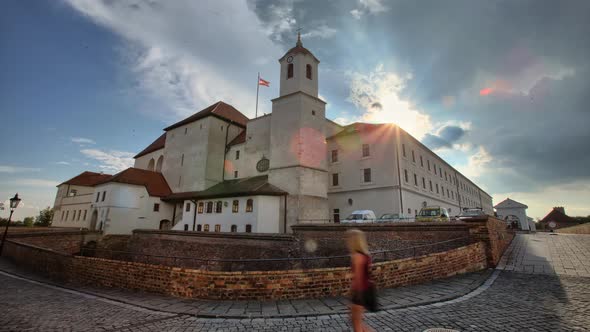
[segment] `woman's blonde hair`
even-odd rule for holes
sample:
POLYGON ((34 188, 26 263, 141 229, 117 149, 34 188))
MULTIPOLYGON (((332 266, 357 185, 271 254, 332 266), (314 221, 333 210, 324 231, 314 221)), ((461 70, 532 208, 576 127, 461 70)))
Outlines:
POLYGON ((369 255, 368 247, 365 234, 360 230, 356 229, 352 229, 347 231, 347 244, 350 252, 353 253, 359 252, 364 254, 369 255))

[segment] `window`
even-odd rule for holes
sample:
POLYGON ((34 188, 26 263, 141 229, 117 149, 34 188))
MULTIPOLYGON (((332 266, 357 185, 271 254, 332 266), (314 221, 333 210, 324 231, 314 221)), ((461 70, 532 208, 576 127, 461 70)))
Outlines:
POLYGON ((188 224, 184 224, 184 231, 188 231, 189 229, 189 225, 188 224))
POLYGON ((218 201, 216 202, 215 213, 221 213, 222 211, 222 203, 223 205, 222 201, 218 201))
POLYGON ((82 210, 78 210, 77 222, 78 221, 80 221, 82 210))
POLYGON ((203 202, 199 202, 198 205, 197 212, 200 214, 204 213, 203 212, 204 204, 203 202))
POLYGON ((99 201, 100 193, 99 191, 96 196, 96 201, 94 202, 98 202, 99 201))
POLYGON ((406 156, 405 144, 402 144, 402 149, 403 157, 407 157, 406 156))
POLYGON ((315 110, 311 110, 313 111, 311 112, 314 117, 316 114, 315 110))
POLYGON ((446 170, 445 173, 445 181, 448 181, 447 174, 446 170))
POLYGON ((420 161, 421 167, 424 167, 423 158, 424 157, 420 156, 420 161))
POLYGON ((332 185, 334 186, 338 186, 339 184, 339 182, 338 173, 334 173, 336 174, 332 174, 332 185))
POLYGON ((203 228, 203 229, 205 232, 209 232, 209 224, 205 224, 203 228))
POLYGON ((447 189, 447 197, 450 197, 449 189, 447 189))
POLYGON ((417 176, 418 175, 414 174, 414 180, 415 186, 418 186, 418 183, 417 176))
POLYGON ((232 213, 238 213, 239 211, 239 200, 233 200, 232 205, 232 213))
POLYGON ((105 201, 106 193, 106 191, 103 191, 102 196, 102 197, 101 201, 105 201))
POLYGON ((191 208, 190 203, 187 202, 185 206, 185 210, 186 212, 190 212, 191 208))
POLYGON ((236 171, 238 170, 234 171, 234 178, 238 178, 238 171, 236 171))
POLYGON ((220 224, 216 224, 215 227, 215 232, 220 232, 221 230, 221 226, 220 224))
POLYGON ((404 174, 405 182, 406 182, 410 181, 408 179, 408 174, 407 170, 404 170, 404 174))
POLYGON ((84 210, 84 215, 83 219, 85 222, 87 215, 87 210, 84 210))
POLYGON ((332 163, 338 162, 338 150, 332 150, 331 153, 331 159, 332 163))
POLYGON ((427 167, 429 172, 431 170, 430 166, 430 162, 431 161, 427 160, 427 167))
POLYGON ((411 214, 411 208, 408 208, 408 214, 411 214))
POLYGON ((251 233, 252 231, 252 226, 249 224, 247 224, 245 228, 245 229, 247 233, 251 233))
POLYGON ((182 154, 181 157, 181 166, 183 166, 184 160, 184 154, 182 154))
POLYGON ((367 168, 363 169, 363 180, 366 184, 367 183, 371 182, 371 170, 370 168, 367 168))
POLYGON ((438 195, 439 193, 439 187, 437 183, 436 185, 436 191, 438 195))
POLYGON ((310 64, 307 64, 306 67, 306 77, 311 80, 312 78, 312 68, 310 64))
POLYGON ((203 225, 199 224, 197 226, 197 231, 202 231, 202 226, 203 225))
POLYGON ((156 203, 154 203, 153 210, 154 212, 158 212, 160 207, 160 204, 156 203))
POLYGON ((339 209, 333 209, 333 215, 334 223, 340 223, 340 218, 339 209))
POLYGON ((439 174, 441 178, 443 177, 442 170, 440 166, 439 168, 439 174))
POLYGON ((188 128, 185 128, 184 133, 186 136, 188 129, 188 128))
POLYGON ((422 177, 423 188, 426 189, 426 184, 425 179, 426 178, 422 177))
POLYGON ((432 182, 433 181, 429 180, 429 185, 431 193, 433 191, 433 187, 432 182))
POLYGON ((445 195, 445 191, 443 186, 441 184, 441 191, 443 197, 445 195))
POLYGON ((362 147, 362 157, 366 157, 370 156, 370 148, 369 144, 363 144, 362 147))
POLYGON ((237 232, 237 225, 231 225, 231 232, 237 232))
POLYGON ((224 129, 223 124, 221 127, 220 125, 220 130, 223 131, 224 129))
POLYGON ((67 211, 66 212, 65 220, 67 221, 68 219, 69 214, 69 210, 67 211))
POLYGON ((213 202, 209 201, 211 202, 207 202, 206 211, 206 213, 212 213, 213 209, 213 202))
POLYGON ((62 211, 61 219, 63 222, 64 218, 65 211, 62 211))
POLYGON ((288 79, 293 77, 293 73, 294 69, 293 64, 288 64, 287 73, 287 79, 288 79))
POLYGON ((248 199, 247 202, 246 208, 246 212, 252 212, 253 210, 253 201, 252 199, 248 199))
POLYGON ((69 192, 69 196, 76 196, 77 194, 77 190, 75 189, 71 189, 69 192))
POLYGON ((433 162, 433 166, 435 175, 437 174, 437 168, 435 164, 433 162))
POLYGON ((74 210, 72 214, 72 221, 75 221, 76 219, 76 210, 74 210))
POLYGON ((240 152, 238 149, 235 153, 235 160, 239 160, 240 156, 240 152))
POLYGON ((451 196, 453 200, 454 198, 454 191, 451 191, 451 196))
POLYGON ((412 152, 412 161, 415 163, 416 162, 415 157, 415 153, 413 149, 412 152))

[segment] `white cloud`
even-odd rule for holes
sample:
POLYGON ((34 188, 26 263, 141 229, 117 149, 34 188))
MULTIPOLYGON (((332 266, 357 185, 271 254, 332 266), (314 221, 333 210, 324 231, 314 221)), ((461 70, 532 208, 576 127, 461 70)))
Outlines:
POLYGON ((351 15, 356 19, 360 19, 362 17, 362 13, 359 9, 355 9, 350 11, 351 15))
POLYGON ((303 38, 315 38, 315 37, 324 39, 329 38, 333 36, 337 33, 337 30, 326 25, 322 25, 317 28, 309 32, 305 33, 300 36, 303 38))
POLYGON ((133 166, 134 162, 133 158, 134 154, 129 152, 118 151, 114 150, 104 151, 96 149, 84 149, 80 151, 80 152, 89 158, 94 159, 100 162, 99 168, 109 172, 118 172, 133 166))
POLYGON ((359 0, 359 7, 356 9, 350 11, 351 15, 356 19, 360 19, 364 14, 376 14, 387 11, 389 9, 384 5, 382 0, 359 0))
POLYGON ((458 166, 457 169, 464 175, 473 180, 488 171, 492 161, 492 157, 490 155, 484 147, 480 146, 477 152, 469 157, 467 165, 463 166, 458 166))
POLYGON ((70 165, 72 164, 66 161, 57 161, 59 162, 55 162, 55 164, 60 165, 70 165))
POLYGON ((8 182, 6 183, 9 185, 15 186, 40 187, 53 187, 58 186, 59 182, 51 180, 42 179, 30 178, 21 178, 19 179, 15 179, 8 182))
MULTIPOLYGON (((132 69, 139 79, 139 87, 147 93, 160 99, 165 107, 146 111, 166 121, 186 116, 219 100, 229 102, 246 114, 252 116, 254 112, 255 91, 252 82, 259 70, 267 77, 278 76, 278 67, 274 61, 284 53, 270 39, 269 34, 276 34, 292 28, 295 23, 294 19, 278 20, 272 28, 262 27, 256 15, 248 9, 246 2, 229 0, 210 1, 206 2, 186 0, 159 2, 141 2, 78 0, 64 0, 75 9, 98 24, 106 27, 127 40, 123 58, 129 63, 124 66, 132 69)), ((259 111, 270 113, 270 102, 265 100, 262 91, 259 111)), ((288 6, 278 7, 274 9, 283 17, 289 17, 288 6)))
POLYGON ((32 172, 38 172, 42 169, 38 168, 22 167, 18 166, 0 165, 0 173, 13 173, 32 172))
POLYGON ((411 79, 411 75, 401 76, 395 73, 385 71, 383 65, 379 65, 375 70, 369 73, 349 73, 350 81, 350 94, 348 99, 358 108, 366 112, 359 117, 353 119, 353 121, 360 121, 380 123, 388 123, 392 122, 397 124, 418 139, 420 139, 427 133, 431 132, 433 127, 430 116, 415 109, 409 101, 401 97, 401 93, 405 87, 407 81, 411 79))
POLYGON ((74 143, 81 145, 92 145, 97 143, 93 140, 88 138, 78 137, 71 137, 70 140, 74 143))

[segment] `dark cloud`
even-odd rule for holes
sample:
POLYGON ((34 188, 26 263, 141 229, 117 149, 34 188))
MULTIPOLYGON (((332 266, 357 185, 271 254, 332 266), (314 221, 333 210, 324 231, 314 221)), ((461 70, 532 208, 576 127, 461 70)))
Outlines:
POLYGON ((371 104, 371 108, 378 109, 378 110, 382 110, 383 108, 382 104, 379 102, 375 102, 371 104))
POLYGON ((423 143, 431 149, 448 148, 452 148, 453 144, 455 143, 465 135, 465 131, 463 128, 456 126, 449 126, 451 125, 443 127, 437 134, 426 134, 422 141, 423 143))

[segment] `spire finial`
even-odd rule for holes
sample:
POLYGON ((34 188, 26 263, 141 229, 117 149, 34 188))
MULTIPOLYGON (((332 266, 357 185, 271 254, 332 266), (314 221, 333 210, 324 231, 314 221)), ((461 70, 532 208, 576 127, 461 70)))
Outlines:
POLYGON ((296 46, 301 47, 302 45, 301 39, 301 35, 300 32, 302 28, 300 26, 297 30, 298 36, 297 34, 297 39, 296 46))

